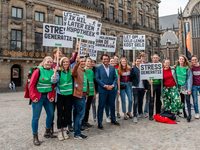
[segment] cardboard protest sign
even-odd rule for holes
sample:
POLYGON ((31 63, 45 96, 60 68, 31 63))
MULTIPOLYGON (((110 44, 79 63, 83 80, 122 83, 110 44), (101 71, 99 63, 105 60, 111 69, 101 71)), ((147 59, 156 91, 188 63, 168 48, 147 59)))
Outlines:
POLYGON ((123 35, 123 49, 126 50, 145 50, 145 35, 123 35))
POLYGON ((140 64, 140 78, 141 80, 154 79, 163 79, 163 72, 162 63, 151 63, 147 64, 140 64))
POLYGON ((109 36, 101 35, 96 39, 95 44, 95 50, 101 51, 114 52, 115 52, 116 47, 116 43, 117 37, 109 36))
POLYGON ((70 32, 69 36, 76 37, 74 38, 79 38, 91 41, 95 41, 96 37, 96 34, 98 21, 82 17, 78 16, 74 16, 70 15, 69 16, 66 26, 66 31, 70 32))
MULTIPOLYGON (((92 44, 88 44, 88 51, 89 56, 92 60, 96 60, 97 56, 97 52, 98 51, 94 50, 94 45, 92 44)), ((87 43, 82 42, 81 44, 80 51, 80 56, 85 56, 85 52, 87 45, 87 43)))
POLYGON ((63 25, 66 26, 68 19, 70 15, 75 16, 79 16, 85 18, 87 18, 87 15, 78 14, 70 12, 63 12, 63 25))
POLYGON ((44 23, 43 26, 43 46, 60 47, 64 47, 73 48, 73 39, 70 35, 69 37, 67 32, 66 34, 66 27, 58 25, 50 24, 48 24, 44 23))
POLYGON ((102 23, 98 23, 97 28, 96 37, 97 39, 100 34, 101 32, 102 23))

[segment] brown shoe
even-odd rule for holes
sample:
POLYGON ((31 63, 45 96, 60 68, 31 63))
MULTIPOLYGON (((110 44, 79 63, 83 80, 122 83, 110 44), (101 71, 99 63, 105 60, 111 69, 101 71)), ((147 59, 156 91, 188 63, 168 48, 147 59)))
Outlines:
POLYGON ((50 129, 46 128, 46 130, 44 134, 44 137, 49 138, 56 138, 58 136, 53 135, 51 131, 50 133, 50 129))
POLYGON ((38 133, 34 134, 33 135, 33 144, 37 146, 41 145, 40 144, 40 142, 38 138, 38 133))

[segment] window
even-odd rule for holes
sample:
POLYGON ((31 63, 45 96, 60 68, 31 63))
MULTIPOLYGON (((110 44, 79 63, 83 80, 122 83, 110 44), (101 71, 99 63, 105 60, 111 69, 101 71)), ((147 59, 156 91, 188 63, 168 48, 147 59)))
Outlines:
MULTIPOLYGON (((104 11, 104 4, 101 4, 101 9, 104 11)), ((104 17, 104 13, 103 11, 101 14, 102 19, 104 17)))
POLYGON ((139 25, 143 25, 142 16, 142 14, 139 14, 139 25))
POLYGON ((120 56, 121 58, 125 56, 123 56, 124 54, 123 49, 121 47, 120 52, 120 56))
POLYGON ((157 13, 156 12, 155 8, 153 8, 153 14, 157 13))
POLYGON ((142 9, 142 4, 140 3, 138 3, 138 7, 141 11, 142 9))
POLYGON ((35 12, 35 21, 44 22, 44 13, 39 12, 35 12))
POLYGON ((88 0, 88 4, 89 3, 93 4, 93 0, 88 0))
POLYGON ((43 38, 43 34, 41 33, 35 33, 35 50, 38 51, 42 51, 43 47, 42 45, 44 44, 42 44, 43 38))
POLYGON ((150 40, 147 40, 147 45, 150 46, 151 44, 150 40))
POLYGON ((19 8, 12 7, 12 17, 18 18, 22 18, 22 10, 23 9, 19 8))
POLYGON ((149 17, 146 17, 146 26, 149 27, 149 17))
POLYGON ((153 19, 153 29, 156 29, 156 19, 153 19))
POLYGON ((119 4, 123 4, 123 1, 121 0, 119 0, 119 4))
POLYGON ((127 7, 131 7, 131 1, 128 1, 127 3, 127 7))
POLYGON ((113 20, 114 20, 114 8, 112 7, 109 8, 110 19, 113 20))
POLYGON ((11 50, 22 50, 22 31, 18 30, 11 30, 11 50))
POLYGON ((131 24, 132 22, 132 18, 131 13, 128 13, 128 24, 131 24))
POLYGON ((63 25, 63 17, 55 16, 55 24, 58 25, 63 25))
POLYGON ((154 41, 153 44, 154 47, 157 47, 157 41, 154 41))
POLYGON ((119 22, 123 22, 123 11, 121 10, 119 10, 119 22))
POLYGON ((101 35, 105 35, 105 33, 103 32, 101 32, 101 35))
POLYGON ((146 6, 146 11, 149 12, 149 6, 146 6))
POLYGON ((120 36, 120 42, 123 42, 123 36, 120 36))

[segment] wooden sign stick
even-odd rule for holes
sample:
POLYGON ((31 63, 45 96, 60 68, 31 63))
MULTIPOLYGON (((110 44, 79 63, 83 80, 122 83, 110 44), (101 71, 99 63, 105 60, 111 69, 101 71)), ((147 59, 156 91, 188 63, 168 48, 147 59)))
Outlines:
POLYGON ((59 66, 59 47, 57 47, 57 66, 59 66))

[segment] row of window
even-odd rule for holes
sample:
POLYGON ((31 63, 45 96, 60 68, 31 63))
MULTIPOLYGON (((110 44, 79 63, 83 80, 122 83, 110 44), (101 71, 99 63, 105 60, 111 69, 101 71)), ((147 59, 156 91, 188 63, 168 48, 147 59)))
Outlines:
MULTIPOLYGON (((138 3, 138 7, 141 11, 142 9, 142 3, 138 3)), ((146 7, 146 12, 150 12, 150 8, 147 4, 146 7)), ((156 9, 154 7, 152 11, 153 11, 153 14, 156 14, 156 9)))
MULTIPOLYGON (((140 26, 144 25, 143 22, 143 15, 141 14, 139 14, 139 25, 142 25, 140 26)), ((145 23, 146 27, 150 27, 150 19, 147 15, 146 18, 146 25, 145 23)), ((153 23, 152 28, 155 29, 156 29, 156 19, 153 18, 153 23)))

